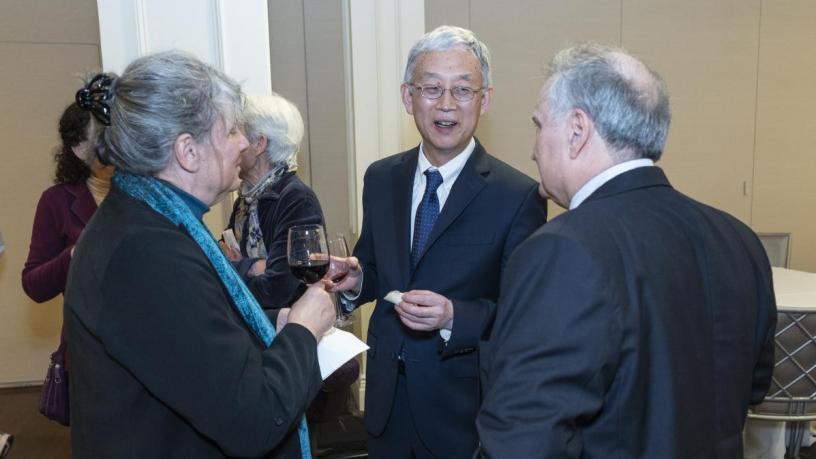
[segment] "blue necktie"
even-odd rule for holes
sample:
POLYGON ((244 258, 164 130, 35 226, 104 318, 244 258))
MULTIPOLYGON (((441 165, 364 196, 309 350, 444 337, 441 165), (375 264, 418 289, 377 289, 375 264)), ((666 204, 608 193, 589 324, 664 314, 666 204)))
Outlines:
POLYGON ((436 193, 438 188, 444 180, 438 170, 432 170, 428 169, 424 173, 426 177, 426 186, 424 194, 416 212, 410 261, 412 270, 414 269, 422 253, 429 236, 440 211, 439 201, 436 193))

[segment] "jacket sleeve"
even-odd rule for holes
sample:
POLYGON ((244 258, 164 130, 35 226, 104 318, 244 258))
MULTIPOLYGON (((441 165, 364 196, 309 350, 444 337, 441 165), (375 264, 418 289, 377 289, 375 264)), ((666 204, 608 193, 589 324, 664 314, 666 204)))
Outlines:
MULTIPOLYGON (((442 354, 446 356, 468 351, 476 348, 480 340, 488 339, 496 313, 496 303, 490 299, 483 298, 472 300, 463 300, 451 299, 454 309, 454 319, 451 337, 444 349, 442 354)), ((519 244, 546 222, 546 202, 538 195, 538 188, 537 183, 528 190, 511 223, 502 251, 502 273, 510 256, 519 244)))
POLYGON ((283 193, 275 204, 275 208, 262 213, 261 220, 264 242, 268 253, 265 272, 258 276, 247 276, 248 268, 241 270, 244 279, 250 290, 265 309, 274 309, 290 306, 306 289, 291 272, 288 263, 287 251, 288 231, 291 226, 311 224, 324 224, 323 213, 316 195, 304 185, 304 188, 294 188, 283 193))
POLYGON ((108 353, 139 381, 148 391, 189 422, 199 432, 213 441, 229 456, 256 457, 269 452, 294 430, 321 383, 314 338, 306 328, 296 324, 287 324, 265 350, 237 312, 208 261, 190 238, 175 229, 145 233, 124 240, 116 250, 101 282, 104 306, 99 318, 99 338, 108 353))
POLYGON ((32 230, 32 234, 28 257, 22 272, 22 286, 27 295, 33 300, 39 303, 52 299, 64 292, 70 262, 72 245, 66 245, 65 235, 61 230, 64 223, 62 216, 66 209, 59 209, 60 203, 57 195, 46 191, 40 199, 36 211, 32 230))
POLYGON ((525 256, 514 256, 508 265, 488 356, 482 361, 487 369, 484 385, 485 398, 476 421, 481 443, 479 457, 488 458, 523 457, 550 458, 580 458, 582 449, 581 430, 602 410, 604 397, 614 377, 614 369, 618 360, 622 333, 614 312, 617 300, 608 287, 605 274, 588 253, 575 243, 562 239, 537 237, 523 244, 525 256))

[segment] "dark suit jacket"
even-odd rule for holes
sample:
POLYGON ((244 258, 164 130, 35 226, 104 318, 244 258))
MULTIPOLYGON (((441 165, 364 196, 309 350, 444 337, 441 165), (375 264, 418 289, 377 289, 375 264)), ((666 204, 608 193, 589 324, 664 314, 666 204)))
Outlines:
POLYGON ((306 328, 295 324, 287 324, 268 349, 259 341, 238 314, 207 257, 187 233, 145 205, 128 197, 115 185, 80 237, 71 266, 65 297, 65 326, 71 357, 71 429, 73 458, 149 458, 300 457, 296 424, 321 385, 314 338, 306 328))
POLYGON ((383 432, 390 414, 398 372, 397 354, 403 349, 406 360, 409 403, 420 436, 429 450, 446 457, 460 457, 473 451, 477 442, 474 421, 480 398, 478 383, 478 342, 487 337, 494 318, 501 270, 514 248, 546 220, 546 206, 538 195, 536 182, 490 155, 478 144, 458 177, 429 237, 425 250, 414 271, 410 271, 410 223, 412 188, 417 165, 418 148, 377 161, 366 171, 363 194, 363 228, 353 254, 360 259, 365 275, 359 303, 378 300, 369 325, 366 391, 366 429, 375 437, 383 432), (402 325, 391 304, 381 299, 391 290, 427 289, 451 298, 454 308, 452 337, 444 347, 438 332, 415 332, 402 325))
MULTIPOLYGON (((258 198, 258 214, 263 233, 263 241, 268 253, 265 273, 259 276, 248 276, 248 271, 257 258, 246 258, 240 261, 236 267, 240 275, 263 308, 268 309, 277 309, 289 306, 297 300, 305 290, 305 286, 292 274, 288 264, 287 252, 288 232, 290 227, 298 225, 315 224, 324 225, 324 218, 320 204, 314 192, 298 178, 294 171, 284 175, 258 198)), ((234 228, 234 222, 239 200, 235 200, 228 228, 234 228)), ((240 242, 242 256, 247 257, 246 247, 247 238, 243 237, 240 242)), ((246 234, 247 218, 244 226, 241 230, 242 234, 246 234)))
POLYGON ((673 189, 660 168, 647 166, 624 173, 604 184, 579 207, 556 218, 520 245, 507 267, 484 375, 485 399, 477 421, 484 458, 585 458, 742 459, 742 430, 748 405, 762 400, 771 379, 776 309, 769 262, 757 237, 747 226, 725 213, 692 200, 673 189))
POLYGON ((97 206, 85 182, 54 185, 43 192, 37 207, 33 224, 29 254, 22 273, 22 285, 26 294, 36 302, 45 302, 63 293, 68 273, 72 249, 97 206))

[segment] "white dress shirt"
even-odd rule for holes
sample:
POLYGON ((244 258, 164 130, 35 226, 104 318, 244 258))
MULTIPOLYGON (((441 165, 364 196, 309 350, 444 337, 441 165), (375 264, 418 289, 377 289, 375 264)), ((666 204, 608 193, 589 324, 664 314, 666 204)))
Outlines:
POLYGON ((625 172, 642 167, 654 166, 654 162, 650 159, 636 159, 617 164, 605 170, 588 181, 574 194, 570 202, 570 210, 577 208, 581 203, 604 184, 615 177, 625 172))
MULTIPOLYGON (((417 209, 425 192, 427 179, 424 173, 427 169, 438 170, 443 179, 442 183, 437 189, 437 196, 439 203, 440 214, 456 180, 475 149, 475 141, 472 137, 470 141, 463 151, 443 165, 437 168, 430 163, 426 157, 424 151, 423 144, 420 144, 417 167, 415 174, 413 185, 411 216, 410 222, 411 248, 412 250, 414 228, 417 209)), ((445 342, 449 341, 451 335, 451 331, 446 329, 439 329, 440 335, 445 342)))

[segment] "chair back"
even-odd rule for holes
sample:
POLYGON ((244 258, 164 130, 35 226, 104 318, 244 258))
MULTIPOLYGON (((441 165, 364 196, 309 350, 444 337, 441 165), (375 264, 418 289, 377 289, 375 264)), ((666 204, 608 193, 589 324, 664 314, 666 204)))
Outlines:
POLYGON ((785 268, 789 268, 790 260, 790 241, 791 237, 790 233, 756 233, 768 256, 771 266, 785 268))
POLYGON ((792 421, 816 419, 816 311, 792 310, 779 309, 778 320, 775 336, 775 364, 770 388, 762 404, 752 408, 749 412, 749 417, 754 418, 792 421))

